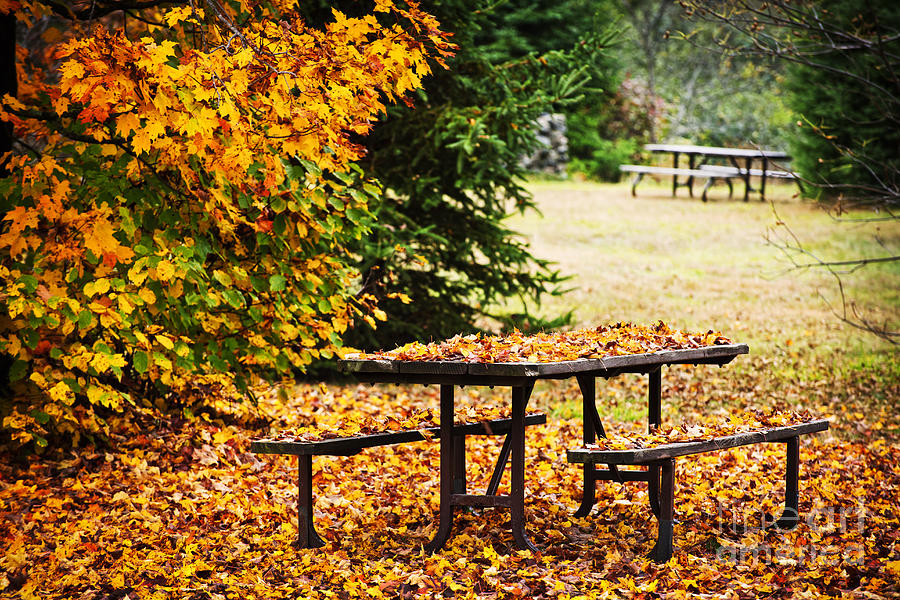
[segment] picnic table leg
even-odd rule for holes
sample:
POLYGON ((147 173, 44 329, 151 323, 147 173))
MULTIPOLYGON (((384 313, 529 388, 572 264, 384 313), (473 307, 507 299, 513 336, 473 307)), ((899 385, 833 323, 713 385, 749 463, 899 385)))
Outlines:
POLYGON ((525 454, 525 410, 533 388, 533 384, 525 386, 514 386, 512 390, 512 420, 510 433, 512 450, 511 481, 510 492, 512 534, 520 549, 538 550, 529 539, 524 529, 524 498, 525 480, 524 476, 525 454))
POLYGON ((653 464, 648 465, 648 499, 651 510, 658 520, 660 517, 660 466, 653 464))
MULTIPOLYGON (((673 197, 677 195, 678 179, 677 175, 673 173, 672 193, 673 197)), ((673 152, 673 166, 676 170, 678 168, 679 156, 679 152, 673 152)))
POLYGON ((652 433, 654 429, 661 424, 661 367, 648 373, 648 386, 649 390, 648 397, 648 432, 652 433))
POLYGON ((747 158, 746 161, 745 172, 743 178, 745 183, 745 187, 744 202, 749 202, 749 194, 752 188, 751 187, 750 179, 751 177, 750 173, 752 166, 752 158, 747 158))
MULTIPOLYGON (((693 199, 693 187, 692 189, 693 181, 693 176, 688 176, 687 181, 687 186, 689 190, 689 196, 693 199)), ((689 165, 689 169, 694 171, 695 165, 695 160, 696 154, 688 154, 689 165)))
POLYGON ((799 437, 793 437, 785 440, 786 450, 785 500, 785 509, 783 515, 773 524, 779 529, 793 529, 799 522, 799 437))
POLYGON ((762 170, 760 186, 760 199, 765 201, 766 172, 768 168, 768 161, 766 157, 761 158, 762 164, 762 170))
POLYGON ((670 458, 659 462, 655 467, 661 472, 660 485, 660 512, 658 516, 659 527, 657 541, 649 556, 656 562, 666 562, 671 558, 673 551, 674 507, 674 459, 670 458))
POLYGON ((297 545, 301 548, 316 548, 324 546, 325 542, 321 538, 316 531, 313 520, 312 468, 312 455, 298 455, 298 536, 297 545))
MULTIPOLYGON (((579 375, 576 377, 583 399, 583 440, 586 445, 594 442, 597 436, 605 439, 606 435, 596 407, 595 376, 579 375)), ((595 497, 595 486, 597 481, 601 480, 597 475, 596 465, 586 463, 583 467, 583 493, 581 505, 573 515, 577 517, 587 516, 596 502, 595 497)), ((607 471, 620 483, 624 482, 617 466, 610 464, 607 471)))
MULTIPOLYGON (((654 429, 661 424, 661 367, 648 373, 648 432, 652 433, 654 429)), ((658 465, 650 465, 648 468, 648 495, 651 508, 655 516, 660 519, 660 469, 658 465)))
MULTIPOLYGON (((591 412, 596 410, 595 401, 595 378, 591 376, 577 375, 577 381, 583 397, 583 441, 585 445, 594 443, 596 437, 597 429, 591 412)), ((581 504, 573 515, 577 517, 583 517, 588 515, 595 503, 595 489, 596 481, 594 477, 596 465, 586 462, 583 466, 583 492, 581 504)))
POLYGON ((454 490, 454 476, 456 472, 456 438, 453 434, 454 418, 454 389, 452 385, 442 384, 440 388, 440 487, 439 528, 433 539, 425 546, 425 550, 430 553, 439 550, 449 537, 453 525, 454 507, 452 503, 452 497, 454 490))

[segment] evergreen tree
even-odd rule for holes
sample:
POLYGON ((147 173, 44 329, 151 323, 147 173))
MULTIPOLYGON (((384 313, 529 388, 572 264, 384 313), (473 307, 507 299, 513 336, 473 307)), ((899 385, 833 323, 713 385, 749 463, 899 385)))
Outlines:
MULTIPOLYGON (((523 186, 524 172, 518 160, 536 144, 532 123, 538 115, 579 99, 578 93, 591 81, 592 72, 610 37, 585 31, 571 33, 546 29, 544 43, 532 46, 542 54, 527 51, 541 32, 532 28, 530 36, 517 27, 537 15, 526 2, 512 3, 498 13, 495 3, 482 0, 447 0, 428 5, 445 30, 452 31, 459 50, 447 69, 427 77, 414 107, 392 107, 366 140, 367 154, 360 166, 385 186, 385 199, 374 208, 376 227, 357 247, 364 291, 377 295, 389 318, 374 331, 361 323, 350 332, 347 343, 365 348, 385 347, 416 339, 436 339, 489 326, 501 325, 523 329, 553 325, 526 313, 505 311, 496 307, 515 298, 520 306, 533 307, 545 293, 557 293, 561 277, 548 263, 533 256, 524 241, 503 223, 508 214, 533 208, 531 198, 523 186)), ((303 6, 312 22, 329 13, 331 6, 303 6)), ((337 2, 338 9, 352 14, 355 2, 337 2)))
POLYGON ((851 0, 830 2, 820 17, 828 21, 825 29, 810 28, 797 45, 801 48, 818 49, 810 59, 794 63, 788 71, 785 82, 790 106, 804 120, 791 140, 795 168, 807 178, 824 184, 861 186, 875 188, 888 184, 896 189, 900 182, 897 177, 900 166, 900 78, 896 69, 900 61, 900 4, 892 0, 871 0, 865 4, 851 0))

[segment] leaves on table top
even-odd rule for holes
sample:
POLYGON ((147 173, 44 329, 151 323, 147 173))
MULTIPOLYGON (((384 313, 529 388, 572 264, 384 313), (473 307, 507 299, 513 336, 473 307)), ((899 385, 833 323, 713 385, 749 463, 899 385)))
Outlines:
POLYGON ((570 331, 525 335, 518 331, 504 335, 458 335, 448 340, 426 344, 415 342, 390 350, 359 354, 356 358, 416 361, 458 361, 474 363, 523 362, 552 362, 654 352, 731 344, 731 340, 713 330, 701 333, 673 329, 661 320, 652 325, 646 326, 629 323, 619 323, 570 331))
POLYGON ((697 441, 706 441, 718 437, 766 430, 771 428, 804 423, 815 419, 808 411, 767 411, 750 409, 745 412, 734 413, 726 419, 708 423, 684 422, 674 425, 664 423, 649 433, 642 432, 608 431, 606 438, 600 438, 594 443, 584 445, 586 449, 619 450, 649 448, 667 444, 697 441))

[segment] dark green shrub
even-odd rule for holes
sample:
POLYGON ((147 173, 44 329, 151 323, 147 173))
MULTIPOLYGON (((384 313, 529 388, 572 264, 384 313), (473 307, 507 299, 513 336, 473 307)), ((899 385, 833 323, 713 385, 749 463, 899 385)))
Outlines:
MULTIPOLYGON (((543 295, 558 293, 561 277, 548 263, 533 256, 525 243, 503 221, 512 212, 532 209, 519 159, 536 145, 532 124, 539 114, 558 109, 578 99, 597 70, 598 57, 610 38, 591 34, 576 39, 552 37, 552 28, 528 33, 510 20, 522 10, 529 11, 529 3, 515 2, 507 7, 515 9, 499 15, 493 1, 449 0, 428 6, 460 48, 448 69, 427 77, 413 108, 393 107, 365 140, 368 154, 359 165, 386 188, 385 200, 371 208, 377 219, 373 231, 354 247, 363 276, 361 289, 378 297, 389 318, 374 331, 361 321, 347 334, 347 343, 362 348, 390 347, 406 341, 435 339, 490 326, 542 327, 554 325, 527 313, 510 314, 496 306, 517 297, 530 312, 543 295), (530 46, 502 43, 494 33, 504 31, 554 39, 540 56, 519 52, 530 46)), ((352 14, 355 2, 348 0, 317 7, 325 15, 333 6, 352 14)), ((317 18, 309 3, 301 8, 317 18)))

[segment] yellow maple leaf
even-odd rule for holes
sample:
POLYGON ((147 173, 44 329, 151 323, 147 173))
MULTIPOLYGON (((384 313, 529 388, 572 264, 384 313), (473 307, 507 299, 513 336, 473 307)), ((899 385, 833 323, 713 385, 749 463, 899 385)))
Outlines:
POLYGON ((93 222, 88 228, 84 236, 84 241, 85 245, 95 256, 100 257, 105 253, 110 252, 115 252, 119 245, 114 236, 116 230, 110 222, 104 218, 100 218, 93 222))
POLYGON ((162 116, 157 113, 151 113, 146 120, 144 130, 151 140, 166 136, 166 125, 162 116))
POLYGON ((180 21, 182 21, 190 17, 192 12, 190 6, 183 6, 170 9, 166 12, 164 19, 165 23, 171 27, 180 21))
POLYGON ((142 154, 148 152, 151 148, 151 139, 147 129, 142 129, 137 131, 132 141, 132 146, 136 154, 142 154))

